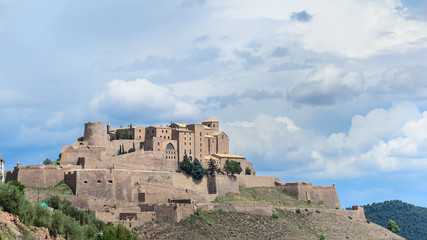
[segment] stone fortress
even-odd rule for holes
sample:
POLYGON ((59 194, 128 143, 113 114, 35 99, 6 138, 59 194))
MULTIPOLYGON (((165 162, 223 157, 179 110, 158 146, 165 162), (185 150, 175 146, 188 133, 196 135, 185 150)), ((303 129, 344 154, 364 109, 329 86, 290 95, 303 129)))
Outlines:
MULTIPOLYGON (((194 213, 196 208, 211 209, 217 207, 209 203, 217 197, 230 192, 239 193, 239 186, 250 187, 277 187, 301 200, 317 202, 321 201, 335 209, 342 209, 335 186, 314 186, 310 183, 303 182, 291 183, 282 183, 279 178, 264 176, 257 176, 253 164, 242 156, 229 154, 229 139, 226 133, 219 130, 219 122, 211 118, 199 124, 172 123, 168 126, 133 127, 132 125, 113 129, 108 122, 106 131, 104 124, 99 122, 89 122, 85 124, 84 135, 72 145, 62 147, 60 164, 43 166, 22 166, 18 163, 14 170, 6 173, 6 181, 17 180, 28 187, 36 188, 53 186, 63 180, 72 190, 74 195, 65 197, 79 208, 91 210, 96 217, 108 223, 123 222, 133 226, 137 226, 156 218, 167 218, 178 222, 194 213), (222 169, 227 159, 237 161, 244 170, 238 175, 224 175, 218 174, 204 177, 198 180, 179 172, 179 164, 186 154, 191 161, 198 158, 205 169, 211 159, 222 169)), ((260 206, 236 206, 235 210, 262 212, 271 215, 271 211, 260 206)), ((354 209, 356 215, 361 216, 364 210, 354 209)))

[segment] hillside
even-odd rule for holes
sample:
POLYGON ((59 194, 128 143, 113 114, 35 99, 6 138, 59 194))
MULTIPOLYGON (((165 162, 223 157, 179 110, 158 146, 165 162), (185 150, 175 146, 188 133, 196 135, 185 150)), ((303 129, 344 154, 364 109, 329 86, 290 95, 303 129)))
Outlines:
POLYGON ((358 220, 329 208, 323 204, 300 201, 276 188, 260 188, 240 188, 240 194, 230 193, 225 196, 219 197, 212 203, 217 204, 265 204, 277 206, 273 211, 273 216, 257 215, 248 213, 236 212, 223 209, 217 209, 209 211, 199 210, 192 216, 177 223, 166 220, 158 220, 149 222, 138 228, 134 229, 139 238, 144 239, 296 239, 310 239, 317 240, 322 235, 329 239, 404 239, 373 223, 362 220, 358 220))
POLYGON ((379 203, 375 203, 364 206, 366 218, 382 226, 386 227, 390 218, 396 222, 400 229, 399 235, 411 240, 423 240, 427 239, 427 208, 417 206, 403 202, 399 200, 392 200, 379 203))

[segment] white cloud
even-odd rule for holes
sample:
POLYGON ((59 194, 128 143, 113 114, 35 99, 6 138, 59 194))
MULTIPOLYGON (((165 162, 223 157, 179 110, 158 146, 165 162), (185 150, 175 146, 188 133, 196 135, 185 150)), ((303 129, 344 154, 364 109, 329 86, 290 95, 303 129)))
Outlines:
POLYGON ((139 116, 148 121, 183 118, 193 119, 198 113, 197 107, 187 100, 183 98, 180 98, 173 94, 173 91, 167 87, 154 84, 145 79, 139 79, 132 81, 114 80, 107 85, 107 90, 93 99, 92 106, 102 112, 108 114, 112 114, 117 118, 121 118, 120 114, 125 115, 130 115, 139 116))
POLYGON ((405 51, 420 47, 427 48, 427 23, 409 17, 409 11, 403 7, 400 1, 396 0, 365 1, 351 0, 332 1, 326 0, 312 1, 308 0, 292 1, 281 1, 240 0, 236 1, 218 3, 213 1, 210 3, 218 8, 218 17, 229 19, 272 19, 284 22, 277 31, 278 37, 284 40, 295 37, 306 48, 319 53, 331 52, 350 57, 362 58, 382 53, 389 50, 398 51, 405 51), (293 12, 308 12, 314 17, 308 22, 289 21, 293 12), (332 5, 334 10, 330 11, 332 5))
POLYGON ((346 73, 342 70, 331 64, 319 70, 309 73, 304 81, 299 81, 288 89, 287 99, 295 103, 303 103, 315 105, 329 105, 341 101, 339 102, 350 100, 362 93, 364 89, 364 80, 360 73, 354 72, 346 73))
POLYGON ((427 155, 427 151, 423 150, 427 148, 427 111, 421 115, 416 107, 408 103, 395 104, 391 109, 373 109, 364 116, 354 116, 350 127, 347 133, 333 133, 326 137, 308 129, 304 129, 296 125, 292 119, 283 116, 273 117, 261 113, 251 121, 238 121, 225 124, 225 129, 230 137, 231 151, 240 154, 249 156, 249 160, 262 167, 275 164, 275 171, 323 178, 348 178, 359 177, 377 171, 385 172, 405 170, 427 169, 427 155), (259 163, 255 156, 264 156, 259 163))

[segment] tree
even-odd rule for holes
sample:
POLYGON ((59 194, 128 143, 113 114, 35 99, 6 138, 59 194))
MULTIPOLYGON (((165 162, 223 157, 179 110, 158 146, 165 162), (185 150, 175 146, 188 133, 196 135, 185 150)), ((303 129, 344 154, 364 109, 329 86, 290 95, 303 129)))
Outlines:
POLYGON ((182 162, 180 164, 180 169, 182 170, 189 175, 191 175, 193 170, 193 165, 189 160, 187 155, 185 155, 182 162))
POLYGON ((50 165, 52 163, 51 159, 47 158, 42 162, 44 165, 50 165))
POLYGON ((106 228, 103 232, 103 234, 101 238, 103 240, 114 240, 118 239, 123 240, 132 240, 133 238, 131 231, 123 225, 119 223, 119 224, 116 225, 112 225, 106 228))
POLYGON ((228 174, 233 174, 233 175, 237 173, 238 174, 240 174, 242 171, 242 169, 239 162, 232 160, 226 160, 226 162, 224 166, 224 171, 228 174))
POLYGON ((214 175, 215 173, 216 171, 217 173, 218 168, 214 160, 212 159, 210 159, 208 165, 208 172, 210 175, 214 175))
POLYGON ((248 167, 246 167, 245 172, 246 175, 251 175, 251 169, 248 167))
POLYGON ((14 186, 20 191, 23 193, 24 193, 24 191, 26 187, 26 186, 21 183, 21 182, 14 180, 10 181, 6 184, 14 186))
POLYGON ((198 159, 196 157, 193 163, 193 165, 192 174, 193 178, 198 179, 202 179, 204 174, 205 174, 205 170, 204 170, 202 165, 198 159))
POLYGON ((387 229, 393 232, 394 233, 400 232, 400 230, 398 226, 395 221, 391 220, 389 220, 387 225, 387 229))

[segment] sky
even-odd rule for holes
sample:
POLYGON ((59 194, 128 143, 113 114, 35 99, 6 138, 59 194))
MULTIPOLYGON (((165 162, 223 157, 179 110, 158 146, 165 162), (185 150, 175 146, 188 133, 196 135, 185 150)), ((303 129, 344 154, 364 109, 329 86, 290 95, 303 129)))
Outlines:
POLYGON ((304 181, 330 186, 335 183, 343 207, 397 199, 427 208, 427 14, 427 1, 419 0, 268 0, 240 0, 218 1, 213 0, 109 1, 62 1, 46 0, 34 1, 0 0, 0 153, 5 161, 5 168, 10 171, 19 161, 21 165, 40 164, 46 157, 55 161, 63 146, 70 145, 83 135, 84 123, 91 121, 110 122, 113 127, 130 124, 134 126, 165 125, 171 122, 198 123, 210 117, 220 121, 220 128, 230 137, 230 153, 242 155, 254 164, 257 174, 280 177, 283 182, 304 181))

